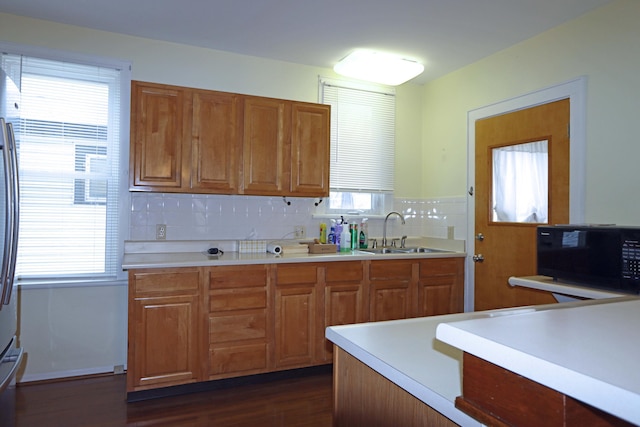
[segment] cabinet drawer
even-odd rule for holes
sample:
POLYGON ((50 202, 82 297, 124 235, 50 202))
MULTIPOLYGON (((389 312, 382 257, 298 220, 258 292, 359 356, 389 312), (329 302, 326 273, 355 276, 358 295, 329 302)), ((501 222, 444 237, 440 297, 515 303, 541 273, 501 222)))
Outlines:
POLYGON ((335 263, 327 263, 325 274, 325 281, 328 283, 343 282, 347 282, 351 281, 360 282, 363 280, 363 271, 362 262, 339 262, 335 263))
POLYGON ((370 279, 374 280, 397 279, 404 279, 409 280, 412 278, 413 264, 411 261, 406 261, 402 260, 400 261, 391 260, 387 261, 372 261, 370 265, 370 279))
POLYGON ((267 343, 261 343, 259 344, 254 344, 237 346, 217 347, 210 350, 210 376, 228 373, 238 373, 246 371, 255 371, 267 369, 267 343))
POLYGON ((135 294, 146 293, 184 292, 193 293, 197 293, 199 289, 200 277, 200 271, 197 269, 182 269, 178 270, 174 269, 155 269, 151 270, 134 270, 130 272, 130 286, 134 286, 135 294))
POLYGON ((420 277, 447 274, 457 274, 463 271, 464 258, 440 258, 436 259, 422 260, 420 263, 420 277))
POLYGON ((240 289, 210 290, 210 311, 213 312, 249 309, 266 308, 267 304, 267 292, 265 288, 245 288, 240 289))
POLYGON ((300 284, 315 284, 317 281, 317 265, 305 265, 301 264, 297 265, 277 266, 277 271, 276 269, 277 276, 276 285, 300 284))
POLYGON ((254 310, 256 311, 244 312, 240 314, 211 316, 209 320, 209 341, 211 344, 243 340, 266 338, 266 314, 265 310, 254 310))
POLYGON ((246 265, 244 266, 233 266, 213 267, 208 269, 209 279, 209 285, 210 289, 215 289, 239 287, 249 287, 266 286, 267 282, 267 265, 246 265))

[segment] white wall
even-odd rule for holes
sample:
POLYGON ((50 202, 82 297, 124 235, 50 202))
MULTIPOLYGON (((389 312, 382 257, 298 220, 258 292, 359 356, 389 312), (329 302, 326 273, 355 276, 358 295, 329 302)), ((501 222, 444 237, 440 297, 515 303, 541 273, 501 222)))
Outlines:
POLYGON ((587 97, 586 197, 585 216, 587 222, 640 225, 640 204, 636 197, 640 182, 637 172, 640 155, 637 126, 640 110, 640 34, 640 2, 633 0, 619 0, 604 7, 425 85, 424 91, 423 150, 424 179, 423 184, 423 196, 436 197, 448 195, 464 195, 466 190, 467 113, 471 110, 570 80, 583 75, 588 78, 587 97))

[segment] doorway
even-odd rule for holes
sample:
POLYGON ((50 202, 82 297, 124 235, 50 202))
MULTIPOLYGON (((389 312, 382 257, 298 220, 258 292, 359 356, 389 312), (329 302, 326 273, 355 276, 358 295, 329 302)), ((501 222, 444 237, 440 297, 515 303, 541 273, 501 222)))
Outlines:
MULTIPOLYGON (((586 99, 586 78, 582 77, 571 81, 475 110, 469 112, 468 117, 468 193, 467 256, 465 284, 465 311, 472 311, 478 309, 493 308, 486 304, 475 308, 475 302, 476 264, 473 259, 481 254, 476 238, 476 203, 480 203, 476 197, 476 187, 482 183, 476 183, 476 123, 480 120, 534 107, 565 99, 569 102, 569 119, 571 138, 570 152, 569 195, 569 210, 568 221, 575 223, 584 222, 585 133, 586 99)), ((509 277, 493 277, 488 280, 493 280, 500 286, 509 286, 506 282, 509 277)), ((532 246, 536 242, 520 242, 513 243, 532 246)), ((515 275, 519 274, 514 270, 515 275)))

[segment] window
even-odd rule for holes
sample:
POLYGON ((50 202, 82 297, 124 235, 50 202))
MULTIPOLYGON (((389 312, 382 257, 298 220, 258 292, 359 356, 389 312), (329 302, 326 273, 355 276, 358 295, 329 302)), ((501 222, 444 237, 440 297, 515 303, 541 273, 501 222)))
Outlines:
POLYGON ((120 265, 122 233, 119 217, 124 202, 119 195, 121 191, 121 130, 122 102, 121 97, 123 78, 121 68, 39 58, 34 56, 22 56, 3 54, 3 65, 11 63, 14 68, 18 57, 21 65, 18 82, 21 90, 19 127, 16 131, 19 160, 20 208, 20 232, 16 273, 20 281, 65 280, 113 280, 120 275, 120 265))
POLYGON ((331 121, 330 200, 324 205, 325 213, 335 213, 358 212, 364 214, 382 214, 388 210, 393 198, 394 182, 395 122, 395 92, 392 88, 320 78, 320 102, 331 105, 331 121))

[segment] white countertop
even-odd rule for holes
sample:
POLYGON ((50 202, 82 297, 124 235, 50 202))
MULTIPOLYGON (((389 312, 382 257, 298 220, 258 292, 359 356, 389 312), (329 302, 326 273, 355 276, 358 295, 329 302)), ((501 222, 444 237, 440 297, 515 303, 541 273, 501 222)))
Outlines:
MULTIPOLYGON (((284 253, 279 255, 268 253, 240 253, 236 251, 227 249, 227 242, 216 242, 212 243, 208 241, 192 242, 140 242, 125 242, 125 252, 122 264, 123 270, 149 268, 162 268, 235 265, 258 264, 318 262, 383 259, 437 258, 466 257, 465 251, 456 250, 454 245, 450 248, 438 246, 436 247, 449 250, 451 252, 395 254, 372 254, 356 250, 347 252, 323 254, 297 253, 284 253), (225 251, 221 257, 209 256, 205 251, 210 247, 217 247, 225 251)), ((448 241, 452 244, 458 241, 448 241)))
POLYGON ((594 299, 611 298, 628 295, 628 294, 605 289, 586 287, 564 282, 559 280, 554 280, 552 277, 536 275, 538 276, 518 277, 510 277, 508 283, 512 286, 518 286, 547 291, 557 294, 565 295, 569 296, 594 299))
POLYGON ((557 309, 542 310, 538 307, 514 309, 513 315, 488 317, 442 323, 437 327, 436 338, 455 347, 635 424, 640 425, 640 297, 627 296, 619 298, 587 301, 576 303, 557 304, 557 309))

